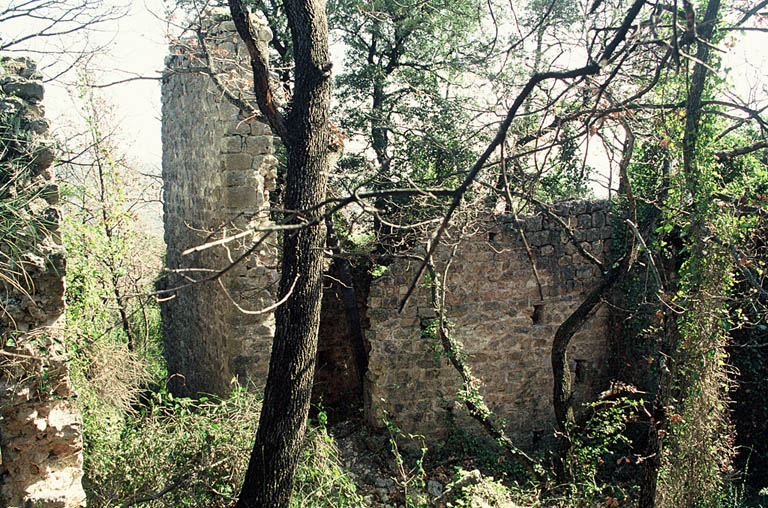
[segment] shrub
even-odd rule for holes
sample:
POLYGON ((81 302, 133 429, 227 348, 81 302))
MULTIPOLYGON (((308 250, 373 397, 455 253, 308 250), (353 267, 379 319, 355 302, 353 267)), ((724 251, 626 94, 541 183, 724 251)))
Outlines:
MULTIPOLYGON (((86 477, 89 507, 142 505, 148 507, 226 507, 234 505, 246 468, 260 411, 260 398, 242 388, 236 386, 228 398, 204 397, 199 400, 179 399, 164 391, 151 394, 140 412, 125 419, 125 424, 119 435, 91 441, 86 477)), ((297 475, 292 507, 337 507, 362 506, 353 485, 346 477, 340 463, 337 450, 322 421, 310 426, 297 475)))

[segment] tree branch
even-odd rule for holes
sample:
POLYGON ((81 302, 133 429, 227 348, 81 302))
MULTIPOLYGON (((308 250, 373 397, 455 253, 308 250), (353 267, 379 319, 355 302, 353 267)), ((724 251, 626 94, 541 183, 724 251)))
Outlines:
MULTIPOLYGON (((517 97, 499 128, 495 137, 470 170, 462 183, 457 189, 453 199, 441 223, 434 236, 427 259, 433 254, 448 226, 453 214, 460 204, 467 190, 496 148, 505 140, 509 128, 519 109, 540 82, 551 79, 566 80, 600 73, 601 65, 605 65, 612 57, 617 47, 625 38, 635 19, 645 4, 645 0, 636 0, 628 11, 622 24, 612 40, 605 48, 597 63, 593 62, 585 66, 567 71, 552 71, 534 74, 517 97)), ((420 266, 399 306, 401 312, 417 285, 426 267, 426 259, 420 266)))
POLYGON ((250 21, 250 17, 241 0, 231 0, 229 4, 232 17, 238 32, 246 47, 250 56, 254 81, 254 90, 259 108, 273 130, 285 143, 288 139, 284 116, 278 110, 274 99, 275 93, 270 82, 268 56, 266 50, 257 41, 259 37, 250 21))

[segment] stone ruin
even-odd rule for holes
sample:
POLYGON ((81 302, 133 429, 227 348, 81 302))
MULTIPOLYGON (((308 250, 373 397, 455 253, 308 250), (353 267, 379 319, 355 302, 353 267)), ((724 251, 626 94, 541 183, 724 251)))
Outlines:
POLYGON ((0 325, 2 329, 0 355, 0 501, 0 506, 65 508, 85 506, 85 494, 82 487, 82 424, 70 381, 63 342, 65 257, 59 233, 58 188, 54 182, 52 165, 54 153, 42 107, 43 88, 34 63, 28 59, 1 57, 0 62, 0 119, 4 148, 2 155, 3 168, 11 168, 11 159, 18 161, 16 174, 0 174, 2 198, 5 206, 18 206, 18 217, 22 218, 15 241, 1 242, 0 325))
MULTIPOLYGON (((227 100, 208 75, 192 71, 206 59, 193 47, 176 46, 166 61, 167 68, 162 83, 162 105, 163 179, 166 268, 171 271, 162 284, 169 289, 189 283, 190 277, 200 279, 226 267, 246 250, 255 236, 250 235, 213 247, 185 254, 185 250, 238 235, 250 229, 270 225, 268 192, 274 189, 276 172, 275 143, 268 126, 260 118, 248 118, 227 100)), ((233 301, 254 312, 274 304, 273 291, 278 278, 275 265, 277 256, 275 236, 269 238, 251 255, 219 278, 190 289, 176 292, 161 304, 168 372, 174 374, 169 387, 178 393, 188 395, 202 392, 226 394, 233 378, 244 384, 250 381, 260 387, 266 379, 274 322, 273 313, 247 314, 240 311, 233 301)), ((224 72, 230 72, 245 55, 237 55, 237 46, 232 42, 236 32, 233 22, 226 16, 213 16, 207 27, 212 52, 233 56, 224 72)), ((272 32, 263 24, 258 36, 264 44, 270 40, 272 32)))
MULTIPOLYGON (((600 270, 580 255, 558 224, 539 215, 518 218, 501 217, 488 221, 484 229, 461 242, 450 264, 446 284, 446 317, 453 323, 454 337, 462 343, 473 373, 482 381, 481 393, 489 407, 507 420, 507 433, 525 450, 552 440, 555 420, 552 403, 553 384, 550 359, 552 343, 557 328, 599 282, 600 270), (520 232, 527 238, 537 269, 537 280, 520 232)), ((406 293, 418 267, 413 261, 393 263, 386 274, 371 283, 368 305, 369 326, 365 336, 370 347, 365 398, 366 415, 371 424, 381 424, 385 412, 403 428, 435 439, 444 436, 451 423, 466 424, 467 418, 457 398, 462 383, 448 361, 435 353, 442 348, 423 331, 435 316, 427 286, 419 286, 402 312, 398 312, 398 303, 406 293)), ((604 387, 608 348, 608 313, 604 306, 574 336, 568 351, 576 403, 592 400, 604 387)), ((574 230, 574 236, 588 252, 603 259, 611 237, 608 202, 571 201, 556 206, 555 213, 574 230)), ((436 270, 441 274, 448 256, 448 247, 437 250, 436 270)))
MULTIPOLYGON (((510 434, 527 449, 552 436, 554 426, 550 348, 556 328, 599 280, 596 268, 580 256, 557 225, 540 215, 522 217, 519 222, 491 219, 481 233, 461 243, 449 274, 447 306, 457 337, 464 342, 472 369, 484 384, 482 391, 490 407, 507 419, 510 434), (528 237, 539 273, 541 294, 519 231, 528 237)), ((246 233, 243 243, 232 242, 183 255, 183 251, 270 223, 267 211, 275 173, 275 139, 262 119, 247 117, 225 98, 208 76, 193 71, 201 56, 188 49, 171 55, 163 82, 163 158, 165 239, 167 244, 168 289, 185 284, 185 270, 220 270, 245 251, 255 236, 246 233)), ((453 422, 467 418, 457 408, 458 377, 421 332, 433 314, 425 289, 418 290, 402 314, 396 309, 413 276, 415 266, 400 260, 389 267, 387 274, 372 281, 357 281, 356 289, 369 361, 363 390, 355 388, 359 383, 336 277, 329 277, 324 295, 314 396, 327 401, 364 403, 366 417, 371 425, 381 426, 383 413, 405 431, 437 438, 445 435, 453 422)), ((272 314, 243 314, 234 304, 256 311, 274 303, 276 247, 271 236, 257 251, 217 280, 176 291, 162 306, 169 372, 178 376, 173 388, 187 395, 203 392, 227 393, 231 379, 263 386, 274 327, 272 314)), ((574 338, 568 352, 577 400, 591 400, 604 386, 601 376, 607 359, 607 312, 603 307, 574 338)), ((603 257, 611 235, 608 203, 576 201, 559 205, 557 214, 573 227, 576 239, 597 257, 603 257)), ((239 56, 234 25, 223 17, 212 24, 213 48, 223 44, 225 54, 239 56)), ((271 34, 263 27, 258 32, 263 45, 271 34)))
MULTIPOLYGON (((214 280, 175 291, 162 305, 166 350, 172 390, 188 395, 204 392, 227 394, 234 379, 257 390, 264 386, 274 328, 274 314, 260 311, 273 305, 277 278, 277 241, 271 236, 250 253, 254 230, 270 226, 269 193, 274 189, 277 160, 275 138, 260 118, 248 117, 228 101, 207 75, 195 72, 201 55, 188 49, 169 56, 163 83, 163 158, 165 238, 168 246, 166 288, 176 288, 222 269, 242 255, 245 260, 214 280)), ((17 184, 6 187, 10 197, 31 192, 23 207, 31 228, 16 246, 0 245, 10 267, 27 272, 20 284, 3 283, 0 313, 3 345, 0 356, 0 506, 77 507, 86 504, 82 484, 82 424, 70 385, 63 342, 65 261, 59 233, 58 189, 53 180, 53 150, 40 102, 44 93, 33 63, 27 59, 0 59, 0 114, 15 121, 25 143, 13 148, 30 156, 17 184)), ((509 433, 523 448, 531 448, 552 436, 550 348, 555 329, 598 281, 597 270, 579 255, 556 224, 538 215, 515 220, 497 217, 458 247, 448 278, 447 311, 475 373, 484 382, 482 392, 491 408, 507 419, 509 433), (528 254, 521 241, 521 231, 529 241, 540 277, 534 278, 528 254)), ((457 400, 459 379, 423 331, 434 315, 425 287, 418 289, 402 313, 396 309, 414 274, 415 265, 399 260, 381 278, 354 281, 368 360, 361 388, 337 276, 328 277, 324 294, 314 396, 329 404, 363 404, 368 423, 381 427, 384 414, 404 430, 434 439, 445 436, 451 426, 466 420, 457 400)), ((574 338, 568 353, 578 401, 591 400, 603 386, 608 349, 607 312, 603 307, 574 338)), ((555 213, 572 226, 577 240, 597 257, 604 257, 611 237, 608 203, 578 201, 560 204, 555 213)), ((208 27, 215 50, 232 57, 232 70, 241 59, 231 20, 213 17, 208 27)), ((258 31, 261 44, 268 43, 271 33, 263 24, 258 31)), ((444 250, 437 257, 438 265, 446 259, 444 250)))

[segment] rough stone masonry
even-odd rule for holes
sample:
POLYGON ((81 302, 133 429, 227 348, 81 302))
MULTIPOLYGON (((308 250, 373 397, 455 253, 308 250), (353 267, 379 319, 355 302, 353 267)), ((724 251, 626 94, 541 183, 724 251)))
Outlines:
MULTIPOLYGON (((470 368, 481 383, 480 391, 490 408, 508 421, 507 431, 519 446, 528 449, 552 440, 555 420, 552 405, 553 383, 550 356, 554 332, 598 282, 599 270, 579 254, 559 225, 537 214, 515 219, 500 217, 488 221, 480 231, 461 241, 449 267, 446 284, 446 318, 454 324, 454 337, 463 343, 470 368), (537 281, 520 232, 526 236, 539 273, 537 281)), ((384 413, 406 431, 434 438, 444 437, 454 423, 469 424, 459 398, 460 380, 446 358, 440 357, 441 346, 424 331, 435 316, 428 287, 422 283, 402 312, 398 312, 399 301, 406 293, 418 266, 416 262, 397 262, 383 276, 372 281, 368 305, 369 329, 365 332, 370 348, 365 401, 367 418, 373 425, 382 425, 384 413)), ((607 312, 603 307, 575 334, 568 351, 576 402, 592 400, 603 387, 608 348, 607 312)), ((602 259, 610 242, 609 203, 576 200, 559 204, 555 213, 572 228, 575 237, 590 254, 602 259)), ((436 270, 442 274, 449 248, 440 246, 436 270)))
MULTIPOLYGON (((456 326, 456 336, 464 342, 474 373, 485 383, 482 392, 491 407, 507 419, 511 433, 526 449, 553 435, 552 380, 549 353, 556 328, 596 282, 598 271, 578 254, 557 225, 539 216, 521 217, 521 227, 532 246, 542 285, 542 299, 517 227, 500 219, 489 220, 481 233, 465 240, 458 250, 448 281, 448 314, 456 326)), ((186 277, 217 272, 242 253, 255 237, 245 233, 244 243, 231 242, 183 255, 183 251, 270 223, 266 211, 274 178, 273 138, 263 121, 248 117, 231 105, 207 75, 193 71, 206 57, 192 48, 174 49, 163 82, 163 164, 167 266, 175 275, 166 282, 169 288, 187 283, 186 277)), ((241 314, 234 303, 255 311, 274 303, 273 283, 276 279, 274 244, 268 242, 218 280, 181 290, 162 305, 169 372, 179 374, 173 387, 184 394, 203 392, 227 393, 231 378, 263 386, 274 325, 272 314, 241 314)), ((384 413, 405 431, 444 437, 453 423, 465 419, 457 408, 458 379, 422 332, 433 311, 423 288, 401 314, 396 305, 410 283, 414 267, 403 261, 391 265, 386 275, 371 282, 370 295, 359 307, 367 312, 365 336, 369 357, 364 398, 368 422, 379 426, 384 413)), ((601 387, 600 373, 606 358, 606 311, 599 311, 574 338, 569 353, 577 400, 590 399, 601 387)), ((354 360, 341 358, 345 345, 344 316, 336 295, 325 292, 321 328, 321 339, 316 384, 341 391, 357 374, 344 374, 344 368, 354 369, 354 360)), ((595 255, 602 258, 610 232, 607 203, 578 201, 561 204, 557 213, 573 228, 579 241, 595 255)), ((224 15, 213 16, 208 53, 236 63, 241 56, 232 22, 224 15)), ((262 45, 269 41, 269 29, 258 29, 262 45)), ((248 74, 241 74, 231 66, 229 75, 237 80, 248 74)))
MULTIPOLYGON (((227 100, 208 75, 194 70, 208 63, 195 38, 172 47, 162 85, 162 121, 165 242, 167 246, 166 267, 170 272, 164 281, 165 288, 178 288, 189 284, 192 279, 205 279, 230 266, 233 260, 242 255, 258 234, 245 233, 270 224, 268 191, 274 188, 276 162, 273 138, 267 125, 258 118, 248 118, 227 100), (237 239, 185 254, 188 250, 238 235, 237 239)), ((241 312, 233 301, 248 311, 257 312, 273 304, 272 286, 277 282, 275 236, 266 239, 252 255, 217 278, 174 293, 161 304, 168 371, 174 376, 169 386, 178 393, 192 395, 203 392, 225 394, 231 389, 231 380, 236 379, 242 384, 255 383, 259 388, 265 380, 274 328, 273 313, 253 314, 241 312)), ((226 14, 214 10, 206 27, 210 56, 225 81, 231 85, 233 76, 248 76, 237 68, 243 58, 233 40, 236 36, 234 24, 226 14)), ((260 23, 259 36, 263 45, 271 39, 271 31, 260 23)), ((251 87, 245 78, 234 88, 244 93, 251 87)))
POLYGON ((65 508, 85 506, 85 494, 82 487, 82 423, 70 383, 63 342, 65 258, 59 233, 58 188, 54 182, 52 165, 54 154, 41 104, 43 89, 40 77, 30 59, 1 57, 0 62, 0 126, 3 148, 1 157, 0 196, 5 210, 16 209, 15 220, 3 215, 4 227, 13 224, 14 234, 5 236, 0 246, 0 322, 2 347, 0 355, 0 506, 65 508))

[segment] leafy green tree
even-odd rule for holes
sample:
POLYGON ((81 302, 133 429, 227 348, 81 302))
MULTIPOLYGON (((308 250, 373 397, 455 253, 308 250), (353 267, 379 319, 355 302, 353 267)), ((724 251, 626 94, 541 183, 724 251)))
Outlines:
MULTIPOLYGON (((335 115, 345 136, 358 145, 357 154, 343 162, 346 171, 354 174, 372 190, 380 191, 410 184, 426 187, 451 187, 457 183, 459 174, 475 155, 471 140, 477 140, 470 111, 476 108, 470 85, 472 76, 482 70, 491 54, 491 42, 481 30, 484 19, 475 0, 450 1, 436 0, 414 3, 385 0, 370 2, 339 0, 330 5, 330 23, 345 46, 344 65, 336 78, 337 96, 340 105, 335 115), (370 150, 373 160, 358 156, 370 150)), ((382 197, 375 201, 374 227, 379 245, 393 247, 404 239, 401 232, 396 233, 391 224, 413 224, 439 212, 439 208, 412 206, 410 197, 382 197)))
MULTIPOLYGON (((324 200, 325 175, 329 173, 328 148, 334 129, 327 123, 330 112, 329 56, 323 15, 307 14, 324 12, 322 2, 285 2, 284 7, 295 59, 285 112, 278 109, 280 91, 270 86, 265 55, 254 48, 243 10, 232 0, 233 14, 251 55, 259 109, 285 143, 287 167, 283 208, 288 212, 279 228, 285 232, 281 297, 287 298, 280 308, 265 405, 240 505, 284 504, 290 492, 297 439, 301 438, 316 345, 318 254, 322 247, 323 204, 333 203, 332 213, 352 202, 391 195, 408 196, 423 192, 421 185, 429 178, 454 185, 448 192, 449 202, 434 203, 443 213, 432 224, 420 276, 456 213, 488 183, 488 168, 500 168, 509 206, 529 203, 546 210, 532 195, 526 156, 557 154, 566 180, 577 181, 575 141, 602 132, 624 129, 612 151, 621 154, 621 192, 629 221, 621 260, 594 261, 605 277, 558 329, 553 346, 555 412, 563 434, 575 419, 566 351, 571 338, 643 252, 651 267, 658 256, 644 241, 657 224, 654 217, 642 225, 632 183, 636 136, 645 150, 655 141, 659 148, 661 192, 651 204, 657 214, 677 214, 694 202, 698 219, 676 226, 690 235, 692 225, 700 229, 682 243, 706 265, 694 278, 684 277, 685 300, 728 288, 724 249, 707 259, 702 225, 717 217, 711 205, 713 190, 698 187, 718 180, 709 169, 711 144, 697 142, 703 105, 713 106, 712 98, 702 99, 706 54, 684 59, 696 37, 690 27, 680 34, 674 18, 680 14, 636 0, 621 11, 597 1, 591 7, 602 27, 585 27, 587 59, 584 65, 564 68, 545 64, 519 85, 488 145, 472 164, 450 166, 456 159, 469 160, 452 152, 474 137, 456 136, 455 106, 462 110, 451 91, 456 83, 447 67, 432 73, 407 58, 410 53, 426 59, 430 42, 408 46, 421 35, 420 26, 438 26, 418 7, 432 5, 441 13, 441 4, 416 4, 406 13, 399 4, 377 3, 347 10, 334 4, 331 15, 342 20, 353 58, 339 80, 343 125, 352 137, 364 140, 355 158, 343 162, 345 169, 360 165, 375 178, 360 177, 364 190, 352 196, 324 200), (692 75, 684 87, 665 87, 662 77, 682 59, 692 75), (527 153, 504 154, 510 146, 527 153), (391 189, 406 181, 410 189, 391 189), (541 118, 534 124, 525 123, 536 114, 541 118), (421 24, 407 22, 412 14, 421 24), (507 139, 514 131, 520 139, 507 139)), ((670 314, 670 329, 683 330, 690 322, 702 324, 699 337, 723 337, 716 329, 721 306, 702 321, 695 321, 701 300, 684 311, 689 319, 670 314)), ((712 43, 712 34, 702 29, 696 52, 712 43)), ((580 255, 590 260, 587 249, 570 237, 580 255)), ((701 23, 712 27, 715 19, 708 10, 701 23)), ((454 55, 448 50, 437 63, 448 62, 454 55)), ((717 408, 716 397, 700 407, 717 408)), ((711 468, 703 477, 720 481, 711 468)), ((681 441, 689 448, 696 440, 689 437, 681 441)), ((658 475, 658 464, 649 468, 649 475, 658 475)), ((380 220, 387 210, 376 203, 380 220)), ((693 260, 684 269, 697 266, 693 260)), ((401 304, 406 305, 410 289, 401 304)))

